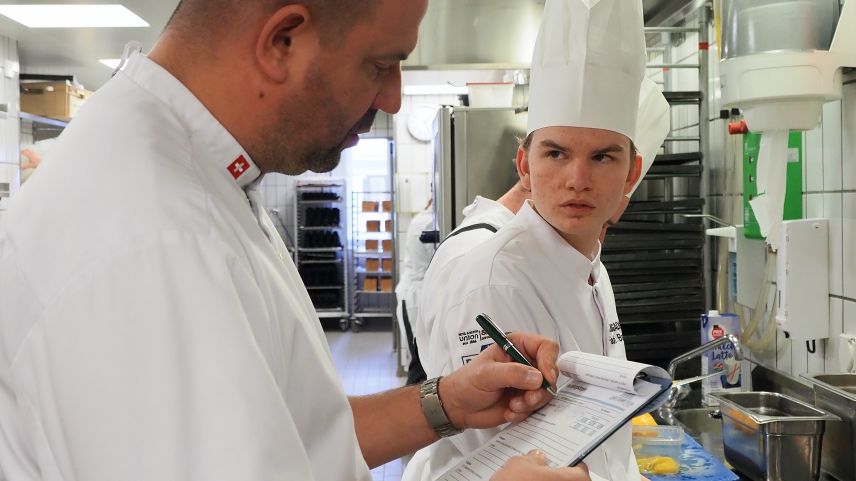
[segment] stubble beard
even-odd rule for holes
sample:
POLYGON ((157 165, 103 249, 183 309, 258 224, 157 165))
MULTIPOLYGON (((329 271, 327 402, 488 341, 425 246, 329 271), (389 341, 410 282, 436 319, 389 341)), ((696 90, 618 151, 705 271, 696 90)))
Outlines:
POLYGON ((324 74, 316 66, 307 74, 306 87, 302 96, 290 106, 282 106, 275 121, 268 123, 260 137, 262 141, 251 154, 258 165, 271 166, 268 170, 290 175, 298 175, 310 170, 317 173, 330 172, 338 166, 344 146, 344 138, 336 146, 322 145, 323 140, 318 140, 318 131, 322 129, 327 132, 343 131, 346 127, 331 125, 335 123, 342 123, 346 117, 344 111, 333 99, 332 90, 324 74))

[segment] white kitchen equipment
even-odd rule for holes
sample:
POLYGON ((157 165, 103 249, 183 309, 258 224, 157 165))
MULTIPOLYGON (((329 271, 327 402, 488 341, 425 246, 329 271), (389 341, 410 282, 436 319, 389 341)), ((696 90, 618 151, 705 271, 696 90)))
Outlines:
POLYGON ((778 300, 776 319, 777 325, 793 340, 802 341, 829 338, 829 284, 828 221, 824 219, 788 220, 782 223, 782 241, 777 258, 777 278, 778 300))
POLYGON ((788 131, 814 129, 819 123, 824 103, 842 98, 842 68, 856 66, 856 1, 845 2, 838 17, 839 2, 826 0, 723 0, 720 8, 722 59, 719 70, 723 107, 740 107, 750 131, 763 134, 757 170, 758 195, 750 202, 766 241, 774 250, 778 249, 782 237, 781 228, 786 178, 788 131))

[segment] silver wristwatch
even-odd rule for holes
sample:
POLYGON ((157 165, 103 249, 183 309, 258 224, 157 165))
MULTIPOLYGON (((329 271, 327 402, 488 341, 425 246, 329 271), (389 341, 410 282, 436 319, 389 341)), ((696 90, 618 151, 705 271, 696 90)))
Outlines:
POLYGON ((429 424, 441 438, 452 436, 463 432, 452 425, 445 412, 438 393, 438 387, 441 376, 424 381, 421 385, 420 390, 420 401, 423 412, 429 424))

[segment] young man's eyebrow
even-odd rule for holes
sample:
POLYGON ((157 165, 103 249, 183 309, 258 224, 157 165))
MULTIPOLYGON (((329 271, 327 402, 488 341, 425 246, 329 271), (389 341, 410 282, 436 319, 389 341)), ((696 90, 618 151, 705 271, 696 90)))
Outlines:
POLYGON ((601 155, 609 153, 621 153, 625 151, 624 147, 617 144, 614 144, 607 147, 600 149, 595 150, 592 155, 601 155))
POLYGON ((547 139, 540 142, 538 146, 549 149, 567 152, 571 150, 566 146, 561 145, 550 139, 547 139))

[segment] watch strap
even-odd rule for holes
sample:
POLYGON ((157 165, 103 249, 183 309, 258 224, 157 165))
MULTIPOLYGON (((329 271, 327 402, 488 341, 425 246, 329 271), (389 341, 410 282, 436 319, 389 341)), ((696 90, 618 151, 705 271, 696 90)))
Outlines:
POLYGON ((438 391, 439 382, 442 376, 430 379, 423 382, 420 387, 420 401, 422 409, 428 423, 440 437, 448 437, 463 432, 453 426, 445 412, 438 391))

